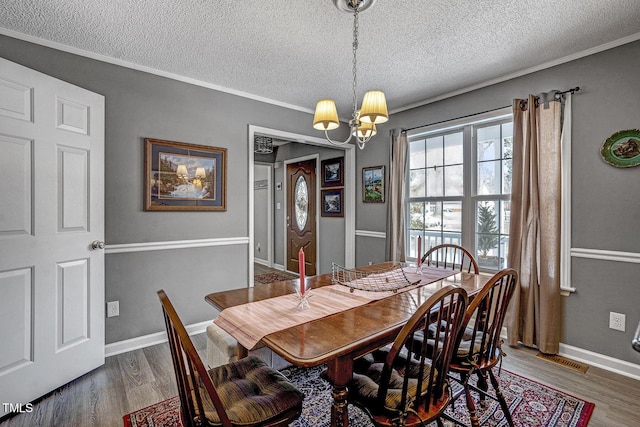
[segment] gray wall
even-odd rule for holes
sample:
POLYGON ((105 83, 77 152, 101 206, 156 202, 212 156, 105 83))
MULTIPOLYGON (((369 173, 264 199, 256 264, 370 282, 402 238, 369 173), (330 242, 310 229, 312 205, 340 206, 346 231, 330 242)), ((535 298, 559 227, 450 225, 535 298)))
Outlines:
MULTIPOLYGON (((580 90, 573 98, 572 209, 572 248, 579 248, 640 253, 640 167, 625 169, 611 167, 600 158, 599 149, 605 139, 618 130, 640 128, 640 41, 623 46, 465 94, 393 115, 388 123, 379 127, 379 134, 387 136, 358 154, 357 168, 388 163, 388 128, 407 128, 455 118, 509 105, 513 99, 554 89, 565 89, 580 86, 580 90)), ((563 299, 564 320, 562 343, 639 364, 640 354, 632 350, 630 343, 640 317, 640 264, 577 258, 572 259, 573 283, 577 292, 563 299), (609 311, 626 314, 626 333, 608 329, 609 311)), ((383 230, 387 214, 370 206, 358 205, 357 229, 383 230)), ((360 249, 365 238, 368 245, 377 244, 378 253, 384 253, 384 241, 359 236, 356 247, 360 249)), ((356 265, 364 264, 368 258, 358 250, 356 265)))
MULTIPOLYGON (((0 36, 0 56, 7 59, 105 96, 106 120, 105 151, 105 240, 107 245, 196 239, 248 237, 248 160, 247 141, 249 124, 299 134, 319 136, 319 132, 312 130, 311 115, 66 53, 4 36, 0 36), (227 212, 143 212, 143 139, 148 137, 227 148, 228 157, 227 178, 227 212)), ((211 319, 217 314, 202 298, 208 293, 247 285, 249 248, 245 245, 128 253, 106 255, 106 301, 120 300, 120 316, 106 319, 106 342, 111 343, 164 330, 160 306, 154 291, 164 288, 173 300, 186 325, 211 319)))

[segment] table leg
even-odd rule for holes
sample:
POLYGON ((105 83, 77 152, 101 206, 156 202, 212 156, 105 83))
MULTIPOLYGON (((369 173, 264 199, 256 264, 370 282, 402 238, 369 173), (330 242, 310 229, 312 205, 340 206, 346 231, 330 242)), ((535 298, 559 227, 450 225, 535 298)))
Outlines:
POLYGON ((344 357, 331 360, 328 363, 327 376, 333 387, 332 393, 333 403, 331 413, 331 427, 347 427, 349 423, 348 418, 347 385, 351 381, 353 373, 353 360, 349 357, 344 357))
POLYGON ((247 349, 239 343, 238 343, 237 347, 237 351, 238 359, 239 360, 248 356, 249 353, 247 349))

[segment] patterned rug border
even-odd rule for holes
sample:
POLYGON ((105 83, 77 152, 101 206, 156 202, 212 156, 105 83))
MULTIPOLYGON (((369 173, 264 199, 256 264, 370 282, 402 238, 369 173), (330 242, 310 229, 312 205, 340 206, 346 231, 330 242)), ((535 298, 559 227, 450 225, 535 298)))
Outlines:
MULTIPOLYGON (((285 375, 290 375, 293 382, 306 378, 307 379, 296 385, 304 392, 305 390, 317 393, 315 404, 306 411, 303 406, 303 416, 292 425, 298 427, 316 427, 319 421, 323 426, 328 422, 326 413, 317 410, 330 404, 330 385, 319 378, 318 374, 324 368, 320 366, 305 370, 293 367, 282 370, 285 375), (324 391, 327 396, 323 396, 324 391)), ((123 416, 124 427, 156 427, 181 426, 182 424, 179 418, 180 405, 178 396, 172 397, 132 412, 123 416), (162 407, 167 408, 158 412, 153 409, 162 407)), ((581 403, 581 408, 574 410, 577 420, 574 417, 572 422, 563 421, 556 419, 552 426, 587 427, 595 408, 595 404, 584 399, 538 381, 502 368, 503 373, 507 373, 519 381, 530 382, 540 389, 544 396, 544 390, 551 390, 581 403)), ((350 425, 358 426, 371 425, 367 416, 359 409, 349 405, 350 425)), ((502 416, 500 420, 494 420, 495 426, 504 426, 507 420, 502 416)), ((456 402, 457 405, 467 406, 462 402, 456 402)), ((567 402, 565 399, 560 402, 567 402)))
POLYGON ((595 407, 594 403, 589 402, 582 398, 574 395, 563 390, 553 387, 531 378, 518 374, 506 369, 501 369, 507 372, 511 375, 516 376, 520 378, 537 384, 561 393, 571 397, 575 399, 584 401, 595 407))
MULTIPOLYGON (((139 409, 127 414, 123 415, 123 421, 124 427, 137 427, 139 424, 135 421, 132 422, 132 418, 134 418, 134 414, 140 414, 148 411, 149 409, 158 407, 163 406, 169 407, 174 406, 180 411, 180 405, 179 396, 177 395, 171 397, 139 409)), ((180 420, 180 426, 182 426, 181 418, 180 420)))

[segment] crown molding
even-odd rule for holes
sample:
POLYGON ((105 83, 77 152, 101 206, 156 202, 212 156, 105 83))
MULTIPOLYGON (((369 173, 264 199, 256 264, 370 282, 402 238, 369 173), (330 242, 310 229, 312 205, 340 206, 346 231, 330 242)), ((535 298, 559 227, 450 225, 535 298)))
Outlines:
POLYGON ((241 91, 214 84, 204 81, 160 70, 104 55, 95 53, 60 43, 21 33, 3 28, 0 28, 0 34, 46 47, 80 56, 115 65, 186 83, 230 94, 277 106, 306 113, 313 114, 313 110, 308 108, 302 107, 241 91))
POLYGON ((390 115, 426 105, 479 89, 490 86, 519 77, 523 76, 585 57, 640 40, 640 32, 626 37, 569 55, 532 67, 528 68, 493 79, 450 92, 445 93, 441 95, 388 111, 390 115))
MULTIPOLYGON (((183 82, 210 89, 305 113, 314 114, 314 110, 237 90, 228 88, 192 78, 160 70, 77 48, 4 28, 0 28, 0 34, 39 45, 104 62, 183 82)), ((497 78, 443 94, 426 100, 389 110, 390 115, 429 104, 519 77, 559 65, 639 40, 640 40, 640 32, 623 38, 610 42, 551 61, 497 78)))

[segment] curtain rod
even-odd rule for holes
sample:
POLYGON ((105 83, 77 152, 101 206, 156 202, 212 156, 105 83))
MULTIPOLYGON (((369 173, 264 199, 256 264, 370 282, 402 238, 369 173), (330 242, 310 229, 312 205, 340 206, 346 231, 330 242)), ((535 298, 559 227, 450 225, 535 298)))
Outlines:
MULTIPOLYGON (((414 130, 422 128, 436 125, 452 121, 471 117, 499 110, 513 106, 511 105, 507 105, 505 106, 499 107, 476 113, 466 115, 451 119, 444 120, 428 124, 418 126, 410 128, 402 129, 401 132, 404 133, 414 130)), ((559 100, 565 94, 570 92, 572 94, 580 90, 580 86, 563 91, 556 91, 554 94, 554 99, 559 100)), ((520 102, 520 107, 523 108, 523 102, 526 106, 527 100, 520 102)), ((536 99, 540 99, 537 96, 536 99)))

